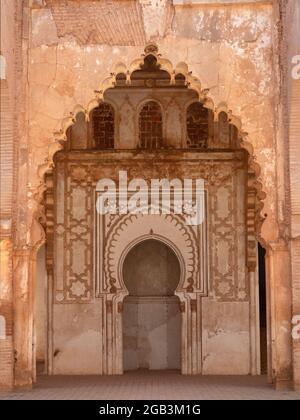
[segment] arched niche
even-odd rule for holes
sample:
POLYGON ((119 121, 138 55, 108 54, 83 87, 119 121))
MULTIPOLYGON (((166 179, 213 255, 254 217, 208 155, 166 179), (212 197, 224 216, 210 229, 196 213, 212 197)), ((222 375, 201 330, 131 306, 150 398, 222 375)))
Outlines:
POLYGON ((180 369, 181 325, 181 318, 179 300, 174 294, 180 280, 180 263, 174 251, 162 241, 147 239, 139 242, 128 251, 123 263, 123 279, 129 294, 124 300, 123 309, 123 354, 124 370, 141 369, 180 369))
POLYGON ((76 115, 74 124, 68 129, 67 134, 68 141, 65 146, 69 150, 80 150, 88 148, 88 126, 84 112, 81 111, 76 115))
MULTIPOLYGON (((121 360, 122 354, 122 308, 124 297, 127 293, 126 288, 122 283, 122 276, 119 271, 111 268, 120 266, 119 261, 123 256, 122 251, 133 244, 128 241, 140 240, 143 235, 149 235, 151 226, 145 223, 145 217, 144 220, 136 221, 136 225, 147 227, 146 231, 134 231, 134 235, 130 237, 131 232, 127 227, 124 231, 125 235, 118 239, 118 245, 115 247, 115 242, 118 235, 118 225, 112 232, 113 237, 108 237, 108 245, 105 251, 104 261, 105 269, 105 276, 102 280, 98 279, 96 286, 97 297, 101 303, 103 312, 103 319, 105 323, 103 337, 105 341, 105 356, 103 359, 103 374, 109 374, 122 373, 123 369, 121 360), (124 247, 120 249, 120 244, 124 247)), ((193 287, 194 280, 187 263, 187 258, 183 258, 182 265, 182 277, 181 286, 176 293, 180 298, 180 303, 182 322, 182 336, 190 339, 182 342, 182 373, 201 373, 201 365, 199 364, 201 349, 201 341, 193 333, 199 326, 201 321, 199 317, 200 297, 205 294, 205 290, 201 289, 202 285, 206 287, 205 282, 199 282, 199 287, 196 291, 193 287)), ((165 240, 171 240, 165 232, 160 236, 165 240)), ((127 220, 126 225, 130 225, 133 220, 127 220)), ((198 270, 193 270, 194 275, 198 270)), ((215 120, 217 122, 217 112, 215 120)), ((161 233, 161 228, 157 230, 161 233)))
MULTIPOLYGON (((102 316, 105 321, 102 340, 104 344, 103 365, 103 374, 118 374, 123 373, 123 322, 124 306, 129 292, 124 281, 124 262, 127 256, 134 247, 143 242, 149 240, 158 241, 171 249, 180 266, 180 274, 178 283, 174 293, 179 299, 180 317, 180 358, 181 362, 180 369, 183 374, 201 374, 201 338, 199 334, 196 335, 192 332, 200 328, 201 316, 201 297, 207 294, 207 278, 208 274, 203 263, 206 257, 205 224, 201 225, 200 241, 203 241, 200 253, 196 252, 196 241, 200 239, 195 236, 192 228, 186 225, 180 215, 157 215, 129 214, 118 219, 116 223, 112 224, 103 251, 99 251, 104 257, 104 263, 103 272, 101 269, 102 265, 101 258, 97 260, 96 272, 98 276, 96 288, 97 297, 101 303, 102 316)), ((101 217, 96 221, 97 227, 101 224, 101 217)))
POLYGON ((84 111, 80 109, 74 118, 74 124, 67 129, 67 141, 63 148, 69 151, 91 149, 96 149, 100 150, 109 149, 113 149, 115 145, 115 110, 112 104, 106 101, 102 101, 97 107, 92 110, 88 120, 84 111))
POLYGON ((123 264, 123 280, 130 296, 173 296, 180 280, 180 264, 176 255, 170 247, 163 242, 156 239, 147 239, 138 243, 130 249, 125 258, 123 264))

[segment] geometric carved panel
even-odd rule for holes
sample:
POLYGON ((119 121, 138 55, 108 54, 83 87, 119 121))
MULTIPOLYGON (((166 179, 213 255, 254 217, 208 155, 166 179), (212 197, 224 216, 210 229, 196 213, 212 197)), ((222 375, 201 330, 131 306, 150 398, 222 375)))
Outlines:
POLYGON ((242 210, 244 199, 244 192, 237 188, 237 182, 241 182, 237 175, 238 171, 234 171, 220 182, 211 187, 210 204, 209 211, 211 267, 211 294, 219 300, 225 301, 248 300, 248 287, 245 278, 245 223, 242 210), (243 234, 243 241, 240 243, 239 235, 243 234))
POLYGON ((56 246, 56 251, 55 255, 56 263, 56 272, 54 277, 55 283, 55 297, 57 302, 88 302, 93 296, 93 279, 92 274, 93 252, 93 239, 91 227, 93 223, 93 206, 92 201, 93 187, 89 179, 86 177, 87 173, 84 169, 70 164, 62 165, 59 162, 57 170, 59 182, 56 183, 56 193, 55 191, 56 202, 61 203, 57 206, 57 214, 60 210, 60 214, 55 215, 61 218, 61 222, 55 226, 54 235, 54 242, 56 246))
MULTIPOLYGON (((195 291, 202 296, 206 294, 206 282, 202 283, 203 279, 209 277, 208 292, 213 299, 224 301, 243 301, 249 299, 249 289, 246 266, 245 173, 244 158, 227 157, 226 153, 222 154, 223 161, 212 160, 206 155, 199 160, 188 161, 179 159, 176 164, 161 161, 157 159, 155 163, 149 163, 145 157, 137 163, 129 157, 128 161, 120 152, 120 163, 116 152, 110 157, 108 151, 106 160, 86 152, 84 159, 78 159, 78 155, 69 152, 57 160, 55 187, 54 264, 55 302, 87 302, 94 298, 94 289, 97 297, 104 293, 109 293, 109 288, 114 284, 116 273, 111 272, 105 265, 108 242, 112 236, 113 228, 123 221, 119 215, 100 216, 95 212, 96 192, 96 182, 103 177, 117 180, 119 169, 128 170, 129 177, 158 178, 180 179, 192 177, 204 179, 207 193, 207 215, 206 226, 188 226, 184 225, 180 228, 187 236, 194 247, 197 263, 192 270, 190 277, 195 291), (94 250, 94 243, 98 246, 94 250)), ((159 233, 160 224, 158 216, 157 222, 150 226, 154 233, 159 233)))

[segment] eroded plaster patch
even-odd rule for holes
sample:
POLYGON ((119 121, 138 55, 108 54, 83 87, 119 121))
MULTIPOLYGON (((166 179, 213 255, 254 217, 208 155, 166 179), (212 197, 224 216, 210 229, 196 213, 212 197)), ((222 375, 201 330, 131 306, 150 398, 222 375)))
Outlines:
POLYGON ((32 46, 36 47, 44 45, 54 45, 58 43, 58 39, 57 30, 51 11, 48 9, 32 9, 32 46))

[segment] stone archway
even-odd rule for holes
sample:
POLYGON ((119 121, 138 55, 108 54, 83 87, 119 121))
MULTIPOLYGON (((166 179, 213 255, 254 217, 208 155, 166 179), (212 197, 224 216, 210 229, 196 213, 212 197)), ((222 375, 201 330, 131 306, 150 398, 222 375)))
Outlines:
MULTIPOLYGON (((118 374, 123 373, 122 315, 124 298, 129 294, 124 283, 122 268, 125 258, 129 251, 140 242, 151 239, 158 240, 170 247, 177 257, 180 265, 180 280, 175 292, 180 301, 181 321, 181 373, 186 374, 201 374, 201 335, 193 333, 201 328, 201 297, 207 294, 208 273, 204 268, 208 266, 204 261, 207 255, 205 236, 206 226, 204 222, 200 228, 201 234, 197 237, 192 227, 185 224, 183 217, 179 215, 159 215, 129 214, 117 219, 111 228, 105 241, 104 258, 104 271, 103 276, 97 267, 95 271, 100 273, 97 282, 98 297, 103 302, 102 309, 103 317, 106 321, 102 336, 104 352, 102 364, 103 374, 118 374), (203 241, 198 253, 197 241, 203 241)), ((101 222, 101 217, 97 217, 97 227, 101 222)))
MULTIPOLYGON (((123 371, 121 355, 122 331, 122 303, 126 293, 119 267, 122 256, 122 249, 126 248, 129 239, 134 240, 137 234, 137 228, 140 224, 144 228, 138 232, 139 236, 155 233, 157 228, 160 233, 165 231, 171 233, 170 244, 178 237, 184 238, 177 245, 181 251, 189 244, 193 244, 195 236, 182 222, 179 217, 175 217, 166 227, 161 223, 157 224, 145 223, 146 216, 129 215, 123 218, 109 220, 109 227, 101 253, 96 250, 96 276, 95 293, 102 319, 101 346, 103 350, 99 370, 100 374, 117 374, 123 371), (130 231, 130 225, 135 227, 130 231), (177 230, 173 229, 176 224, 177 230), (146 227, 148 231, 142 230, 146 227)), ((182 345, 183 353, 182 373, 191 374, 200 373, 202 369, 201 360, 201 336, 197 334, 201 320, 201 298, 207 294, 207 273, 204 269, 208 266, 203 262, 207 256, 206 247, 202 247, 202 251, 198 256, 195 245, 193 251, 187 250, 184 260, 185 275, 176 293, 181 299, 183 341, 182 345)), ((260 223, 259 216, 260 203, 257 198, 262 199, 261 186, 255 176, 256 167, 250 159, 249 180, 249 194, 247 200, 248 237, 247 274, 251 280, 252 284, 255 280, 255 264, 256 258, 255 251, 250 245, 254 241, 257 227, 254 221, 260 223)), ((64 295, 68 295, 66 301, 86 301, 90 299, 92 287, 91 280, 84 279, 83 282, 79 281, 74 284, 60 284, 55 296, 57 302, 64 302, 64 295), (84 286, 88 284, 89 292, 84 286)), ((227 180, 228 173, 224 174, 215 164, 203 165, 203 174, 211 185, 227 180)), ((179 66, 175 72, 184 72, 191 85, 197 87, 197 91, 207 107, 212 107, 212 102, 206 98, 206 92, 199 93, 200 85, 195 78, 190 78, 186 67, 179 66)), ((235 120, 223 103, 214 114, 214 124, 218 125, 218 117, 221 112, 226 113, 226 119, 235 120)), ((237 284, 230 286, 233 295, 229 299, 233 299, 239 294, 238 299, 245 299, 245 290, 240 290, 237 284)), ((75 177, 78 181, 83 180, 91 172, 85 167, 76 171, 75 177)), ((253 373, 258 372, 255 364, 256 344, 251 348, 253 373)), ((101 221, 97 218, 96 227, 97 236, 101 233, 101 221)), ((161 66, 171 71, 167 62, 158 57, 161 66)), ((225 293, 228 286, 224 283, 220 288, 220 296, 225 293)), ((205 229, 200 232, 201 241, 205 241, 205 229)), ((73 190, 81 196, 82 187, 73 190)), ((76 221, 77 229, 86 228, 76 221)), ((59 229, 61 236, 65 231, 61 225, 59 229)), ((113 85, 106 80, 106 89, 113 85)), ((230 187, 222 192, 227 196, 230 187)), ((164 223, 171 221, 166 219, 172 216, 165 216, 164 223)), ((95 106, 98 101, 93 101, 91 109, 95 106)), ((89 224, 91 220, 91 211, 89 210, 89 224)), ((137 62, 131 71, 138 68, 137 62)), ((52 355, 54 347, 48 351, 52 355)), ((242 141, 240 132, 238 141, 242 141)), ((148 53, 156 54, 155 50, 148 53)), ((70 243, 67 247, 69 254, 70 243)), ((98 172, 92 169, 93 174, 98 172)), ((78 108, 76 112, 83 111, 78 108)), ((102 242, 96 240, 96 244, 102 242)), ((50 254, 48 260, 52 260, 50 254)))
MULTIPOLYGON (((107 88, 112 85, 114 76, 103 83, 102 88, 98 93, 98 97, 91 102, 87 108, 79 107, 74 108, 74 113, 62 121, 62 130, 55 134, 56 142, 53 142, 47 149, 48 157, 44 160, 40 160, 38 173, 40 184, 32 187, 35 190, 31 193, 32 199, 30 199, 31 207, 30 213, 28 217, 31 235, 30 238, 29 252, 27 247, 19 247, 19 252, 16 253, 16 258, 18 269, 25 268, 28 276, 28 289, 30 282, 34 276, 32 268, 32 260, 34 260, 35 246, 44 240, 38 220, 42 214, 42 210, 39 205, 41 201, 41 196, 45 188, 45 185, 42 180, 45 173, 53 164, 53 157, 56 151, 60 149, 60 141, 65 139, 65 134, 67 127, 74 123, 73 118, 79 109, 85 112, 88 119, 88 109, 92 108, 98 104, 98 100, 107 88)), ((273 268, 277 260, 282 266, 280 253, 284 251, 286 257, 287 253, 286 245, 280 248, 280 240, 277 247, 277 226, 276 218, 272 209, 274 195, 271 192, 265 207, 269 211, 267 223, 262 236, 265 238, 264 244, 270 244, 269 276, 273 281, 269 283, 274 287, 276 282, 281 282, 273 268)), ((257 182, 260 172, 260 166, 256 163, 261 161, 254 156, 254 149, 246 139, 246 134, 242 143, 242 147, 246 148, 250 153, 250 165, 253 171, 253 177, 254 181, 253 190, 257 192, 260 200, 264 199, 265 195, 262 192, 262 184, 265 190, 269 191, 270 180, 267 173, 262 173, 260 181, 257 182)), ((31 343, 28 342, 26 355, 20 357, 16 366, 16 374, 19 378, 19 384, 26 382, 26 377, 23 378, 22 369, 26 364, 26 360, 30 360, 33 358, 27 356, 31 354, 31 343)), ((222 104, 220 106, 214 107, 213 103, 207 97, 207 104, 213 109, 217 115, 220 110, 226 110, 231 119, 237 121, 237 125, 241 130, 241 125, 238 119, 234 119, 231 114, 230 110, 222 104)), ((114 307, 108 299, 107 304, 108 313, 113 310, 122 311, 121 301, 114 302, 114 307)), ((255 214, 258 215, 261 208, 257 209, 254 204, 254 210, 250 208, 251 220, 255 221, 255 214)), ((18 333, 16 342, 19 349, 23 347, 23 341, 22 334, 18 333)), ((272 295, 271 306, 281 305, 278 297, 272 295)), ((260 233, 257 227, 251 225, 252 231, 252 239, 260 233)), ((251 277, 254 272, 255 268, 250 258, 248 268, 251 277)), ((280 339, 275 342, 273 355, 276 349, 280 352, 280 339)), ((198 79, 190 77, 189 82, 193 88, 198 79)), ((114 373, 114 367, 108 362, 107 372, 114 373)), ((207 92, 197 89, 199 96, 203 97, 207 96, 207 92)), ((272 361, 272 366, 280 366, 280 363, 274 358, 272 361)), ((24 331, 30 331, 30 321, 24 331)), ((281 339, 286 345, 287 341, 286 338, 282 336, 281 339)), ((22 304, 18 313, 21 319, 22 304)), ((278 367, 278 378, 282 374, 278 367)), ((30 365, 27 370, 30 377, 30 365)), ((126 70, 129 79, 131 75, 126 70)), ((171 68, 167 62, 166 67, 171 68)), ((31 333, 28 339, 30 342, 31 333)), ((183 71, 188 71, 184 67, 183 71)), ((31 305, 27 301, 27 306, 31 305)), ((273 333, 277 336, 277 332, 273 333)))

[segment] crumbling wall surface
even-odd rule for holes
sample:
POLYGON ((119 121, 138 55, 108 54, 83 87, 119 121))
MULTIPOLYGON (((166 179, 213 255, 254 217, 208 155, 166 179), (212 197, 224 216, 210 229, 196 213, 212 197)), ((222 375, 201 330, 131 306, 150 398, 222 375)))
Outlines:
MULTIPOLYGON (((276 28, 271 2, 243 2, 223 4, 193 3, 192 7, 165 0, 159 1, 108 1, 94 2, 86 0, 32 0, 30 12, 29 50, 24 46, 29 63, 24 80, 29 94, 28 104, 24 104, 19 120, 29 121, 20 137, 23 147, 20 156, 17 243, 25 248, 17 255, 15 275, 24 304, 16 314, 20 338, 16 343, 19 367, 16 374, 26 373, 24 383, 31 370, 21 369, 31 359, 30 310, 30 285, 32 273, 28 268, 31 263, 31 247, 44 239, 36 219, 42 214, 39 204, 44 186, 44 172, 51 167, 53 155, 60 147, 58 141, 64 120, 79 110, 87 110, 87 106, 104 86, 102 82, 109 76, 117 63, 122 62, 127 66, 142 54, 146 42, 155 41, 163 57, 169 59, 174 66, 180 62, 186 63, 193 75, 199 79, 216 107, 223 108, 240 119, 245 142, 257 167, 257 173, 265 194, 263 213, 266 217, 261 234, 265 242, 277 241, 278 235, 278 220, 281 216, 283 203, 277 204, 278 189, 276 172, 277 158, 276 154, 274 120, 275 111, 274 104, 278 99, 277 79, 272 54, 276 28), (25 315, 21 315, 21 308, 26 309, 25 315)), ((286 267, 283 263, 282 278, 286 277, 286 267)), ((20 105, 25 96, 19 95, 20 105)))
POLYGON ((289 169, 287 172, 289 179, 290 211, 290 231, 291 242, 290 246, 291 252, 292 290, 293 301, 292 312, 292 317, 294 325, 293 356, 293 369, 295 388, 300 389, 300 339, 298 326, 300 319, 300 169, 299 164, 300 142, 300 50, 299 42, 300 36, 300 2, 289 0, 283 10, 284 14, 283 29, 283 37, 281 47, 281 60, 283 64, 282 72, 282 76, 285 81, 284 89, 284 106, 283 111, 286 130, 286 142, 289 146, 287 151, 286 160, 289 169))
POLYGON ((1 211, 0 226, 1 236, 5 236, 9 237, 11 230, 12 192, 13 160, 13 139, 14 135, 13 116, 13 110, 15 91, 15 66, 14 51, 16 47, 14 14, 15 14, 15 1, 1 0, 1 44, 0 51, 1 81, 0 79, 1 87, 0 93, 1 105, 0 111, 1 121, 1 141, 0 148, 1 170, 0 187, 1 191, 0 204, 0 213, 1 211))
MULTIPOLYGON (((29 73, 30 95, 30 106, 29 131, 31 148, 30 189, 35 194, 41 181, 44 171, 51 163, 52 156, 57 147, 55 133, 61 131, 63 119, 76 109, 86 109, 90 101, 96 97, 95 90, 101 90, 103 80, 109 77, 115 66, 122 61, 128 68, 132 61, 140 57, 147 42, 155 41, 163 57, 170 60, 174 67, 180 62, 186 63, 193 75, 201 81, 203 89, 209 89, 208 96, 212 98, 215 107, 222 106, 242 121, 242 130, 247 133, 246 141, 252 144, 256 161, 261 165, 263 188, 267 194, 264 211, 269 216, 264 226, 266 238, 275 234, 267 225, 272 225, 275 218, 275 151, 273 141, 273 102, 272 47, 272 8, 267 4, 254 4, 218 6, 214 5, 172 6, 169 1, 155 2, 138 2, 128 1, 112 2, 69 1, 47 0, 45 7, 37 6, 31 10, 31 40, 29 73)), ((79 348, 82 342, 95 343, 88 352, 90 359, 97 363, 97 356, 94 352, 98 336, 97 328, 93 327, 89 332, 94 338, 82 336, 77 343, 72 341, 72 330, 69 337, 60 330, 57 338, 61 347, 71 345, 70 349, 79 348)), ((221 373, 230 372, 230 366, 225 366, 221 372, 219 364, 223 354, 216 354, 214 359, 206 359, 204 369, 206 373, 214 373, 213 366, 221 373)), ((205 355, 212 354, 218 341, 209 336, 205 339, 205 355)), ((242 336, 237 332, 235 339, 237 347, 244 348, 249 347, 247 331, 242 336)), ((62 352, 55 356, 57 370, 66 371, 66 367, 59 366, 59 360, 65 360, 62 352)), ((249 361, 244 359, 239 373, 249 373, 249 361)), ((234 343, 227 343, 228 352, 234 347, 234 343)), ((70 304, 70 314, 65 313, 64 317, 73 317, 70 304)), ((72 372, 72 366, 68 366, 68 372, 72 372)), ((209 320, 205 329, 209 331, 209 320)), ((231 329, 224 325, 224 330, 231 329)))
POLYGON ((269 217, 264 226, 268 236, 268 224, 274 223, 274 170, 275 160, 273 142, 273 107, 272 42, 272 8, 266 4, 253 4, 218 6, 196 5, 192 7, 170 6, 170 2, 161 2, 158 8, 150 2, 119 2, 119 7, 112 7, 111 2, 101 2, 101 15, 106 27, 105 34, 110 34, 108 38, 103 38, 99 35, 86 36, 80 41, 77 36, 77 26, 68 20, 80 16, 80 23, 89 19, 90 2, 54 1, 46 1, 46 7, 32 8, 32 28, 29 77, 31 94, 30 101, 30 141, 34 146, 30 177, 33 191, 41 180, 38 176, 38 169, 40 165, 51 161, 55 140, 55 133, 61 129, 63 117, 68 117, 78 104, 86 109, 88 104, 95 96, 95 90, 100 89, 102 81, 107 78, 117 63, 124 62, 127 66, 142 54, 145 43, 151 40, 156 42, 163 57, 169 59, 174 66, 181 61, 187 63, 194 76, 200 79, 204 89, 209 89, 209 96, 213 99, 215 106, 226 105, 242 122, 242 131, 249 133, 246 140, 253 145, 255 157, 262 170, 263 189, 268 193, 264 208, 269 217), (124 31, 124 20, 130 16, 129 30, 124 31), (162 5, 167 16, 164 20, 160 18, 162 5), (65 24, 62 31, 60 22, 63 15, 65 24), (135 13, 129 13, 127 8, 134 8, 135 13))
POLYGON ((13 322, 12 317, 13 313, 12 302, 12 213, 13 184, 14 166, 14 142, 15 138, 14 125, 15 78, 15 52, 17 44, 14 19, 15 15, 15 1, 1 0, 1 24, 0 71, 1 75, 0 79, 0 134, 1 138, 0 147, 0 388, 11 388, 13 384, 13 343, 12 330, 13 322))

